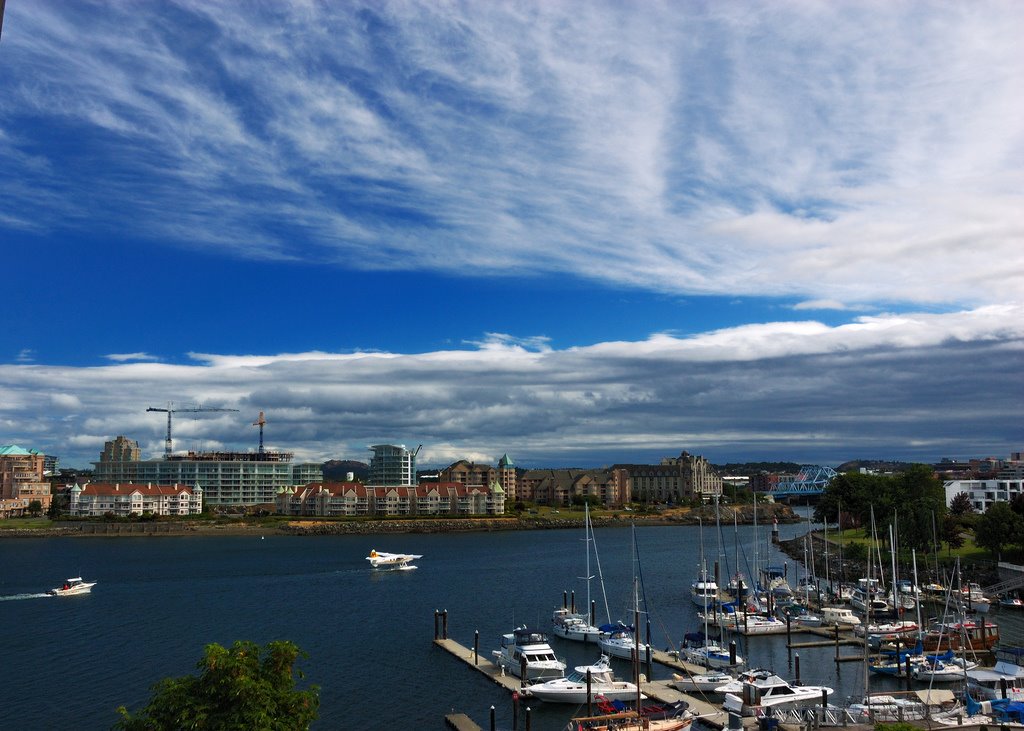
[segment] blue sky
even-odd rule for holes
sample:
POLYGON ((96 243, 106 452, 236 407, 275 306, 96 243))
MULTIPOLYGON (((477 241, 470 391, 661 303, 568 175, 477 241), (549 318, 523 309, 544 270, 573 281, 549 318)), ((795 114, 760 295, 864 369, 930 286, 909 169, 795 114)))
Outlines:
POLYGON ((84 466, 118 433, 138 439, 147 455, 161 452, 164 425, 146 406, 203 404, 241 410, 178 421, 176 448, 254 447, 256 412, 267 412, 267 442, 307 459, 367 458, 366 445, 383 441, 424 445, 420 462, 441 465, 461 457, 493 461, 506 451, 522 466, 594 465, 653 459, 687 449, 716 461, 776 459, 833 463, 855 457, 921 459, 1009 454, 1022 448, 1024 305, 1024 80, 1018 47, 1024 15, 1019 3, 384 3, 10 3, 0 45, 0 226, 4 335, 0 349, 0 440, 61 455, 65 464, 84 466))

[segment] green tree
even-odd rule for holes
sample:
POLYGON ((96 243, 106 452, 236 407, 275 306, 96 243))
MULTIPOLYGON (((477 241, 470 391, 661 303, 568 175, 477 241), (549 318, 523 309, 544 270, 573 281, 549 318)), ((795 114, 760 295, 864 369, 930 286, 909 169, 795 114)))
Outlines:
POLYGON ((951 500, 949 508, 949 513, 958 517, 968 515, 972 515, 976 512, 968 492, 963 491, 956 494, 951 500))
POLYGON ((837 475, 826 488, 815 512, 816 518, 821 521, 826 519, 831 522, 837 521, 840 507, 843 513, 853 516, 860 526, 869 526, 871 505, 875 505, 876 515, 888 514, 889 501, 888 497, 891 491, 886 484, 889 477, 851 472, 837 475))
POLYGON ((184 728, 202 730, 239 729, 258 729, 262 731, 295 731, 307 728, 319 715, 319 687, 313 686, 306 690, 296 690, 293 666, 297 659, 306 656, 294 643, 283 641, 271 642, 262 650, 256 643, 238 641, 229 649, 215 643, 206 646, 203 658, 196 664, 201 674, 161 680, 153 686, 154 693, 149 702, 138 714, 132 714, 123 705, 117 709, 121 717, 114 728, 126 731, 170 731, 184 728))
POLYGON ((29 502, 27 510, 32 517, 39 517, 42 513, 42 502, 39 500, 33 500, 29 502))
MULTIPOLYGON (((932 543, 932 514, 941 526, 946 513, 944 488, 940 480, 935 477, 933 469, 926 465, 915 465, 891 477, 889 500, 892 510, 887 515, 895 515, 898 522, 898 533, 900 546, 903 550, 913 548, 921 551, 928 549, 932 543)), ((878 512, 876 506, 876 515, 886 515, 878 512)))
POLYGON ((50 507, 47 511, 47 516, 51 519, 57 519, 62 513, 67 512, 69 505, 69 499, 67 495, 62 493, 52 495, 50 507))
POLYGON ((975 530, 977 545, 991 551, 994 555, 998 555, 1004 546, 1021 542, 1020 538, 1024 531, 1024 524, 1020 515, 1014 512, 1007 502, 996 502, 979 518, 975 530))
POLYGON ((946 516, 943 526, 943 540, 947 543, 948 549, 948 554, 951 555, 952 550, 961 548, 964 544, 964 539, 963 532, 966 527, 963 517, 951 514, 946 516))

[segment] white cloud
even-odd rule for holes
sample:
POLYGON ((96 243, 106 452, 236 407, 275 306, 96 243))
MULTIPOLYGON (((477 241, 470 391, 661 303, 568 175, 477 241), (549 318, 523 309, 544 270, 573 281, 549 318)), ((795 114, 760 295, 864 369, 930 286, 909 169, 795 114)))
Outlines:
POLYGON ((397 353, 347 354, 305 353, 259 356, 202 356, 192 365, 129 363, 93 368, 40 365, 0 365, 0 390, 15 396, 0 403, 1 442, 12 441, 60 455, 64 464, 82 465, 95 459, 106 435, 124 434, 139 441, 150 456, 162 453, 165 414, 146 412, 146 407, 188 402, 240 411, 178 414, 174 421, 175 447, 255 449, 257 431, 250 425, 260 410, 267 414, 266 442, 309 459, 367 458, 366 445, 383 441, 424 445, 423 464, 447 463, 461 457, 491 462, 506 452, 521 466, 581 465, 654 458, 686 448, 718 460, 772 458, 834 462, 857 456, 897 456, 933 460, 945 455, 1003 454, 1021 447, 1020 413, 1024 405, 1019 380, 1024 364, 1024 305, 1001 305, 951 313, 872 315, 838 327, 812 322, 779 322, 717 330, 682 338, 659 334, 637 342, 609 342, 560 350, 521 348, 512 336, 482 338, 476 348, 409 355, 397 353), (66 421, 66 409, 72 405, 84 418, 66 421), (74 402, 62 389, 74 382, 74 402))
POLYGON ((424 269, 501 276, 549 272, 669 292, 757 295, 767 292, 855 306, 883 302, 967 306, 1005 302, 1024 292, 1024 77, 1017 72, 1024 11, 1018 3, 993 1, 967 5, 831 4, 774 6, 594 3, 584 8, 556 3, 439 5, 426 3, 242 6, 181 2, 174 21, 159 4, 140 7, 14 4, 5 38, 8 72, 0 82, 0 171, 0 192, 20 214, 0 224, 16 229, 46 221, 114 230, 257 258, 311 261, 372 269, 424 269), (48 123, 60 123, 92 141, 72 165, 40 143, 48 123), (114 153, 127 175, 79 164, 114 153), (18 124, 26 109, 44 124, 18 124), (188 43, 200 28, 208 44, 188 43))
POLYGON ((159 357, 143 352, 135 352, 133 353, 120 353, 108 354, 104 356, 107 359, 112 361, 121 363, 129 361, 158 361, 159 357))

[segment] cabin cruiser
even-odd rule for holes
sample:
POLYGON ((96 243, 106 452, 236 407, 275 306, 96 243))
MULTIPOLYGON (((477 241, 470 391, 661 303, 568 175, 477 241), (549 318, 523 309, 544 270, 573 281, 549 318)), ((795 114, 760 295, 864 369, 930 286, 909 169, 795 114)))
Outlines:
POLYGON ((786 578, 786 573, 784 567, 774 566, 769 566, 762 569, 760 578, 763 589, 770 594, 776 599, 788 599, 793 596, 793 592, 786 578))
POLYGON ((961 588, 960 594, 964 602, 966 602, 968 609, 980 614, 987 613, 991 606, 991 602, 984 594, 979 584, 975 582, 971 582, 961 588))
POLYGON ((685 693, 699 692, 704 693, 717 693, 719 688, 735 681, 733 676, 725 672, 712 670, 706 673, 687 675, 673 673, 673 686, 678 690, 685 693))
POLYGON ((410 563, 413 561, 422 558, 422 555, 405 554, 399 553, 378 552, 372 549, 370 553, 366 558, 369 562, 372 568, 383 570, 414 570, 418 568, 410 563))
POLYGON ((717 584, 713 579, 709 579, 706 575, 702 575, 702 577, 691 584, 691 599, 694 605, 707 611, 707 610, 715 607, 719 600, 719 588, 717 584))
POLYGON ((92 588, 97 582, 84 582, 82 577, 74 577, 66 580, 64 584, 60 587, 49 590, 48 594, 55 596, 70 596, 90 593, 92 588))
POLYGON ((822 703, 823 697, 833 694, 833 689, 823 686, 793 686, 776 674, 760 674, 742 676, 742 692, 738 695, 730 692, 726 693, 723 708, 727 711, 747 716, 761 715, 769 708, 785 709, 822 703))
POLYGON ((880 583, 877 579, 871 579, 861 578, 851 594, 850 601, 852 607, 866 613, 870 608, 870 612, 886 612, 890 609, 888 602, 883 598, 880 583))
POLYGON ((635 637, 633 628, 619 622, 612 624, 607 624, 600 627, 601 634, 598 642, 602 652, 608 655, 632 661, 634 649, 638 654, 638 659, 642 660, 646 655, 648 647, 645 643, 641 642, 635 637))
POLYGON ((923 682, 957 682, 965 680, 965 671, 974 669, 978 667, 978 663, 961 658, 954 657, 947 660, 933 659, 927 659, 913 667, 911 671, 913 678, 923 682))
POLYGON ((599 641, 601 633, 599 628, 590 624, 589 619, 586 615, 573 613, 567 608, 563 607, 555 610, 552 619, 552 632, 555 636, 571 640, 596 643, 599 641))
POLYGON ((1024 650, 1017 648, 1007 648, 995 652, 997 660, 995 668, 974 668, 966 671, 968 693, 977 699, 990 700, 1001 698, 1004 682, 1007 689, 1007 697, 1024 702, 1024 668, 1020 663, 1024 650))
POLYGON ((637 699, 638 689, 634 683, 615 679, 608 656, 602 655, 598 661, 591 665, 577 666, 574 671, 564 678, 551 680, 531 685, 528 691, 529 695, 546 702, 572 703, 578 705, 588 703, 588 672, 590 676, 590 701, 594 701, 599 696, 611 700, 631 701, 637 699))
POLYGON ((565 674, 566 664, 557 658, 544 633, 538 630, 521 627, 501 637, 501 649, 492 651, 496 663, 506 672, 521 678, 527 683, 545 682, 549 680, 563 678, 565 674), (520 674, 525 666, 525 678, 520 674))
POLYGON ((737 654, 733 660, 728 649, 722 647, 716 643, 710 641, 701 633, 689 633, 684 639, 686 645, 681 649, 680 653, 686 661, 702 667, 715 668, 722 668, 738 666, 743 664, 743 658, 737 654))
POLYGON ((855 627, 860 625, 861 621, 852 610, 848 608, 828 607, 823 607, 820 611, 823 626, 831 626, 838 624, 844 627, 855 627))
POLYGON ((854 626, 853 633, 861 638, 866 636, 870 645, 877 647, 880 643, 903 639, 907 636, 918 632, 919 627, 914 621, 903 620, 894 622, 854 626))
POLYGON ((1019 597, 1006 595, 999 598, 999 604, 1000 608, 1009 609, 1024 609, 1024 600, 1021 600, 1019 597))

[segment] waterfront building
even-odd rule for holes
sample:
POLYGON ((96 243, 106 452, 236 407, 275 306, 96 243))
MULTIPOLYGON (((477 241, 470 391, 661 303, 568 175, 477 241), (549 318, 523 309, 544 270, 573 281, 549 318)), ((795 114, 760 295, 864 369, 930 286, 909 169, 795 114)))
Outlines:
POLYGON ((25 515, 33 501, 38 501, 43 511, 49 510, 52 498, 50 484, 45 478, 45 469, 46 457, 37 451, 20 447, 16 445, 1 445, 0 450, 0 517, 13 517, 25 515))
POLYGON ((513 502, 517 499, 518 487, 517 472, 513 462, 506 453, 499 459, 498 466, 498 480, 505 492, 506 500, 512 500, 513 502))
POLYGON ((273 505, 279 488, 306 484, 323 480, 322 464, 318 463, 293 463, 291 453, 266 450, 262 452, 189 452, 155 460, 102 459, 94 464, 93 480, 100 483, 119 484, 133 483, 164 486, 179 485, 199 485, 203 491, 203 502, 209 506, 244 506, 273 505))
POLYGON ((501 486, 496 483, 490 487, 470 486, 455 482, 424 483, 417 485, 395 486, 370 486, 354 482, 331 483, 323 482, 296 487, 285 487, 278 490, 275 508, 279 514, 298 516, 337 517, 362 516, 369 517, 459 515, 502 515, 505 509, 505 496, 501 486))
POLYGON ((455 482, 470 486, 488 486, 497 479, 498 471, 490 465, 476 463, 465 460, 459 460, 440 472, 439 482, 455 482))
POLYGON ((415 463, 419 448, 414 452, 407 449, 404 445, 381 444, 367 447, 373 451, 373 455, 371 459, 368 482, 372 485, 395 486, 411 486, 416 484, 416 472, 415 463))
POLYGON ((954 497, 961 492, 966 492, 970 497, 972 506, 979 512, 983 513, 996 502, 1008 502, 1024 493, 1024 465, 1018 463, 1005 466, 994 479, 970 479, 948 480, 944 482, 946 505, 950 506, 954 497))
POLYGON ((657 465, 623 464, 614 465, 611 469, 623 494, 631 499, 646 502, 665 502, 678 503, 683 500, 699 499, 706 502, 717 498, 722 492, 722 479, 704 457, 683 451, 678 457, 666 457, 657 465))
POLYGON ((180 485, 164 486, 160 485, 89 483, 82 485, 76 484, 69 490, 69 511, 72 516, 97 517, 111 513, 119 517, 140 516, 147 514, 162 516, 181 516, 196 515, 202 512, 203 490, 197 485, 192 488, 180 485))
POLYGON ((541 504, 562 506, 569 505, 575 496, 594 496, 606 507, 621 506, 624 494, 612 473, 606 470, 554 469, 526 470, 519 479, 517 496, 521 499, 531 501, 541 504))

